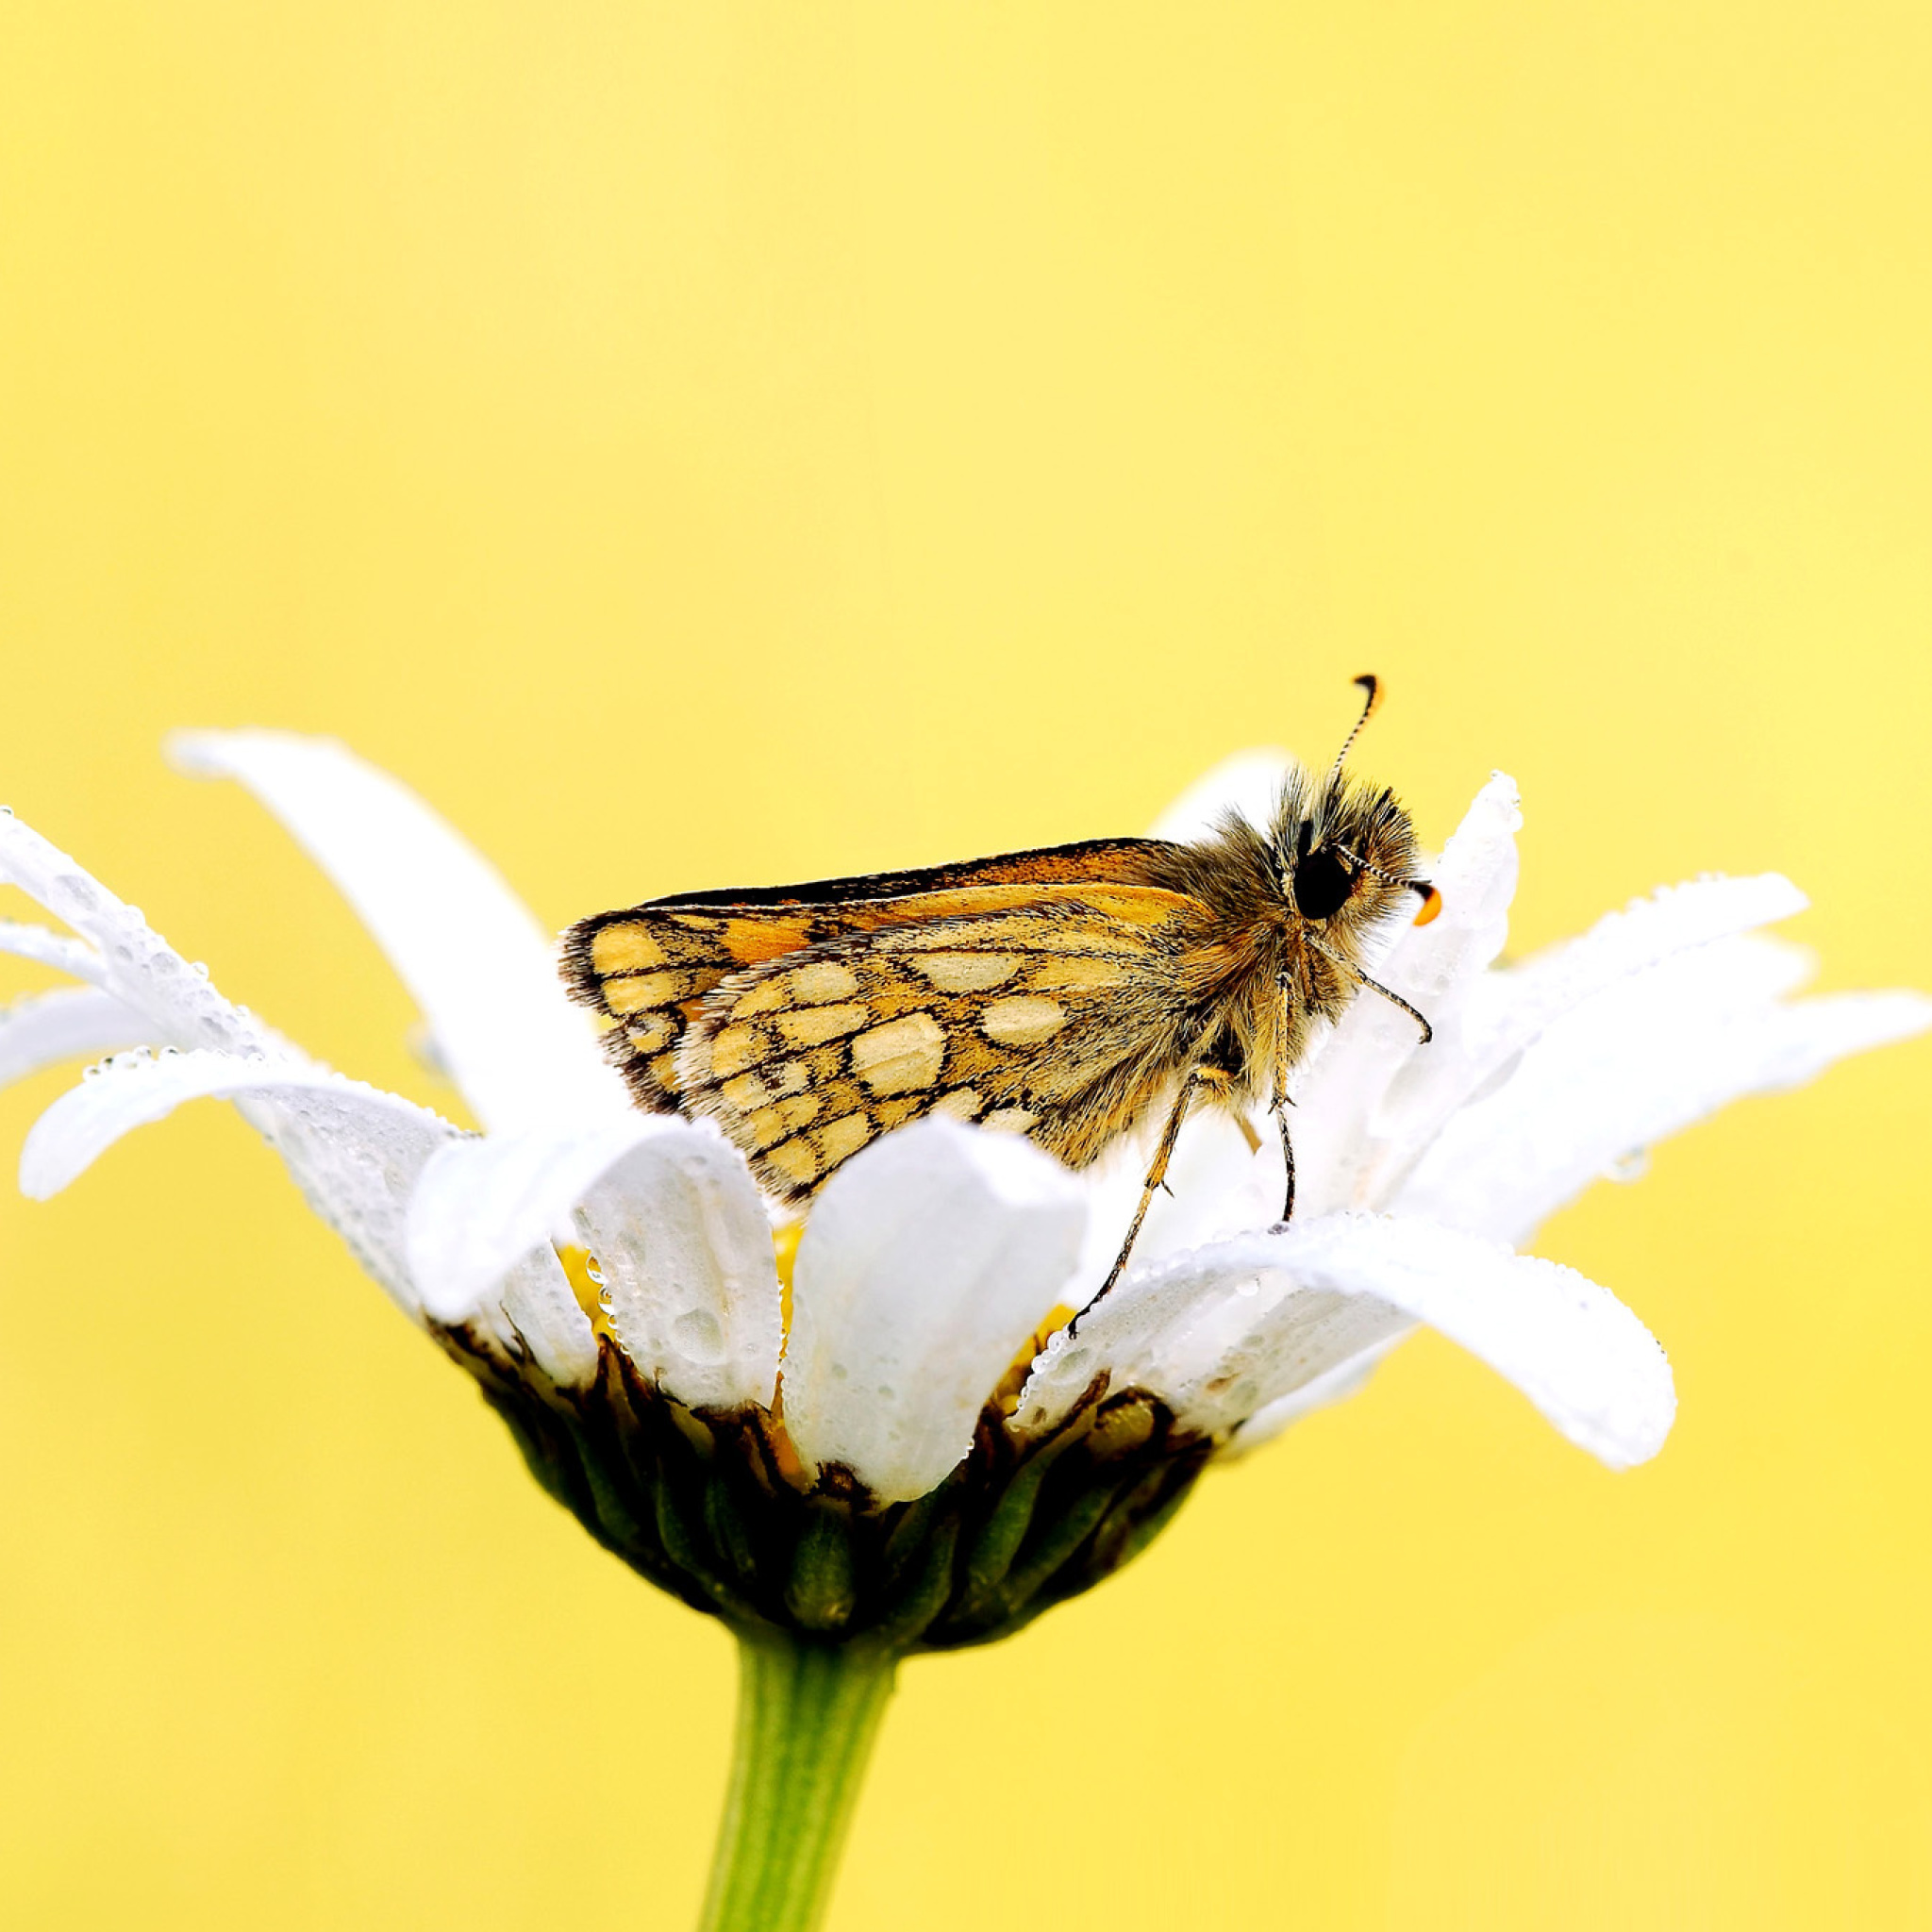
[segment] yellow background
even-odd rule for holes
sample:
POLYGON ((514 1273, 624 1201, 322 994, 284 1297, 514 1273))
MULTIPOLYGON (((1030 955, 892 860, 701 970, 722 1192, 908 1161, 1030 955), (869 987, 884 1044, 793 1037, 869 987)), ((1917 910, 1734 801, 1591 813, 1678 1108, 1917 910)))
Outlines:
MULTIPOLYGON (((1327 752, 1365 668, 1392 691, 1363 753, 1438 840, 1492 764, 1521 778, 1527 817, 1517 943, 1548 941, 1662 878, 1775 865, 1808 888, 1828 984, 1932 983, 1925 879, 1932 548, 1932 18, 1920 4, 974 5, 101 4, 13 7, 0 29, 0 797, 79 855, 238 997, 343 1068, 449 1107, 404 1047, 408 1004, 340 903, 245 797, 168 774, 157 741, 172 724, 268 723, 341 735, 417 786, 498 860, 548 923, 667 890, 913 863, 1139 826, 1201 766, 1257 738, 1327 752)), ((1540 1242, 1624 1293, 1673 1352, 1683 1420, 1659 1463, 1612 1478, 1479 1366, 1429 1337, 1258 1460, 1216 1477, 1142 1567, 1003 1649, 909 1668, 861 1807, 837 1926, 1882 1928, 1932 1923, 1932 1425, 1924 1192, 1931 1049, 1855 1062, 1802 1096, 1753 1103, 1662 1151, 1642 1187, 1598 1190, 1540 1242)), ((0 1921, 22 1927, 682 1927, 695 1911, 721 1782, 733 1674, 724 1635, 632 1579, 536 1491, 472 1388, 394 1316, 230 1113, 207 1106, 137 1138, 53 1206, 0 1208, 0 1921)), ((59 1076, 0 1099, 5 1159, 59 1076)))

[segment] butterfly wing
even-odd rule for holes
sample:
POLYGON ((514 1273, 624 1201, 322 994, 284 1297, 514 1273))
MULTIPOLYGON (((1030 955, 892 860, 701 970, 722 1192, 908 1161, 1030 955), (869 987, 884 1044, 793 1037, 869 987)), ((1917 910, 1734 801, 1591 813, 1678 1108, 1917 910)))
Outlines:
POLYGON ((1199 933, 1206 909, 1190 896, 1154 888, 1083 884, 966 889, 927 895, 920 914, 814 942, 734 974, 708 996, 675 1058, 683 1110, 715 1120, 772 1191, 791 1201, 808 1197, 837 1166, 883 1132, 931 1112, 1023 1133, 1073 1165, 1084 1164, 1136 1119, 1182 1068, 1199 1024, 1174 968, 1199 933), (990 904, 997 891, 1025 896, 990 904))
POLYGON ((647 1111, 675 1111, 681 1103, 676 1050, 706 996, 732 974, 831 940, 892 924, 1037 902, 1040 888, 1096 882, 1143 882, 1175 849, 1163 841, 1120 840, 1085 841, 918 871, 828 879, 769 889, 731 889, 669 897, 584 920, 564 934, 561 969, 572 996, 614 1023, 606 1049, 625 1075, 636 1103, 647 1111))

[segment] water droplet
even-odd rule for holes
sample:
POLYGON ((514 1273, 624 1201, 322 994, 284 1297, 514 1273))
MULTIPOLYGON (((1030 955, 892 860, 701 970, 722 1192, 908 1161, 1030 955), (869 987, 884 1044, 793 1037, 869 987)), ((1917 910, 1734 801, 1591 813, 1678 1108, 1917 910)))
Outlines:
POLYGON ((12 808, 8 805, 0 805, 0 814, 8 817, 12 817, 15 815, 12 808))
POLYGON ((715 1315, 706 1309, 691 1309, 678 1316, 672 1325, 672 1339, 680 1353, 694 1363, 708 1364, 723 1361, 725 1354, 725 1340, 723 1328, 715 1315))
POLYGON ((1641 1146, 1626 1151, 1613 1158, 1604 1170, 1605 1177, 1616 1183, 1628 1184, 1642 1178, 1650 1169, 1650 1150, 1641 1146))
POLYGON ((88 1080, 99 1078, 105 1071, 103 1063, 94 1063, 84 1067, 82 1077, 88 1080))
POLYGON ((205 980, 208 979, 210 975, 210 970, 205 961, 196 960, 191 963, 191 971, 198 977, 205 980))
POLYGON ((601 1288, 606 1285, 607 1277, 602 1266, 594 1257, 590 1257, 585 1264, 585 1273, 588 1279, 594 1285, 601 1288))

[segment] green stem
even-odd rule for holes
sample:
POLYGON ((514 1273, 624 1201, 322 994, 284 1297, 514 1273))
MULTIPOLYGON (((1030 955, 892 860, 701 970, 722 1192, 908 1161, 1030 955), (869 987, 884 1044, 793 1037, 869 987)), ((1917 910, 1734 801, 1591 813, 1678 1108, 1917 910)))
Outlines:
POLYGON ((732 1770, 700 1932, 810 1932, 821 1923, 872 1745, 893 1684, 896 1654, 873 1643, 809 1641, 773 1632, 741 1638, 741 1691, 732 1770))

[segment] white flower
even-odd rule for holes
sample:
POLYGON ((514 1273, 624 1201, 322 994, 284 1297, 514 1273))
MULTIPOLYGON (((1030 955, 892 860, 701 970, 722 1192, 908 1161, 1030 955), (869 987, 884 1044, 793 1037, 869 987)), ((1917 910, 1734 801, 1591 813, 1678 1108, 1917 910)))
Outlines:
MULTIPOLYGON (((1656 1453, 1675 1406, 1662 1350, 1613 1295, 1561 1266, 1511 1252, 1547 1215, 1619 1158, 1742 1094, 1803 1081, 1840 1056, 1924 1029, 1932 1003, 1907 992, 1790 1000, 1809 969, 1802 953, 1752 932, 1804 904, 1782 878, 1699 880, 1630 907, 1563 947, 1498 968, 1515 875, 1516 793, 1501 776, 1485 787, 1441 858, 1441 917, 1401 933, 1374 970, 1434 1024, 1429 1046, 1399 1008, 1364 993, 1301 1068, 1291 1118, 1301 1181, 1295 1223, 1277 1226, 1282 1174, 1272 1134, 1254 1151, 1223 1116, 1191 1121, 1126 1277, 1073 1332, 1051 1337, 1013 1402, 1008 1369, 1053 1309, 1089 1300, 1130 1211, 1144 1152, 1124 1147, 1091 1175, 1074 1176, 1025 1143, 935 1119, 885 1138, 824 1188, 798 1241, 788 1336, 769 1212, 740 1156, 709 1126, 635 1114, 555 975, 551 943, 486 863, 414 796, 336 744, 261 731, 180 740, 189 769, 241 778, 283 822, 345 892, 419 1002, 437 1051, 486 1135, 324 1068, 225 998, 125 906, 17 819, 0 818, 0 871, 72 930, 0 925, 0 947, 59 967, 81 986, 18 1001, 0 1028, 0 1079, 77 1055, 124 1048, 55 1103, 27 1136, 21 1186, 36 1197, 58 1191, 126 1131, 203 1095, 233 1099, 391 1296, 471 1362, 558 1494, 641 1568, 669 1564, 685 1594, 735 1614, 774 1585, 731 1539, 746 1491, 698 1504, 712 1556, 691 1568, 675 1482, 625 1503, 590 1441, 596 1404, 669 1414, 680 1440, 716 1474, 716 1432, 740 1418, 762 1444, 746 1466, 874 1509, 924 1497, 970 1465, 1011 1482, 958 1529, 978 1568, 941 1588, 961 1630, 990 1628, 1062 1541, 1124 1561, 1215 1447, 1245 1448, 1358 1383, 1396 1339, 1426 1322, 1491 1363, 1572 1439, 1616 1467, 1656 1453), (1096 1479, 1048 1520, 1009 1499, 1076 1439, 1096 1479), (988 1405, 1006 1377, 1010 1419, 988 1405)), ((1204 782, 1158 829, 1183 837, 1213 805, 1273 786, 1280 760, 1250 754, 1204 782)), ((849 1614, 816 1569, 784 1599, 813 1628, 849 1614)))

